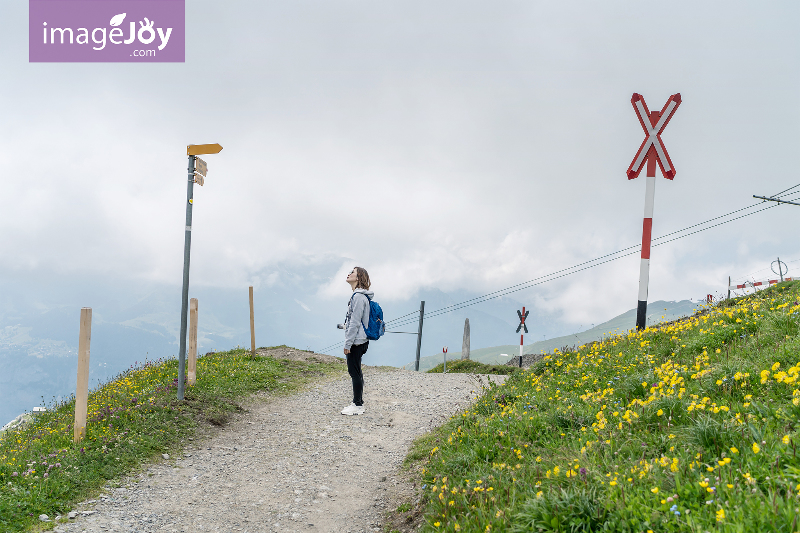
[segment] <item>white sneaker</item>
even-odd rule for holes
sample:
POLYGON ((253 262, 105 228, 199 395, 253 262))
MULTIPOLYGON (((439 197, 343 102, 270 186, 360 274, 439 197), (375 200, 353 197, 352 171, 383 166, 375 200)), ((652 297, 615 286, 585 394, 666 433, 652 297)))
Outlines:
POLYGON ((344 408, 341 412, 341 414, 349 416, 355 415, 359 415, 363 414, 365 410, 363 406, 356 406, 353 402, 350 405, 344 408))

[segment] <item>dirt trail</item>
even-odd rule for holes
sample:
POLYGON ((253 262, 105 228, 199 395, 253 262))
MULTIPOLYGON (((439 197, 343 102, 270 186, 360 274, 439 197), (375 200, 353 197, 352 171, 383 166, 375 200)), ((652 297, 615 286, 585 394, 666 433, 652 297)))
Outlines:
MULTIPOLYGON (((201 442, 192 442, 182 455, 151 466, 140 476, 124 481, 121 488, 108 489, 98 501, 85 502, 76 508, 79 517, 55 528, 62 532, 181 532, 214 531, 257 532, 350 532, 379 531, 392 496, 409 491, 398 471, 413 439, 470 403, 478 386, 475 379, 465 374, 429 374, 365 366, 365 415, 347 417, 338 413, 352 397, 350 379, 346 374, 320 383, 294 395, 269 399, 257 398, 223 430, 201 442)), ((309 353, 286 349, 286 358, 312 357, 309 353)), ((492 376, 493 380, 502 381, 503 376, 492 376)))

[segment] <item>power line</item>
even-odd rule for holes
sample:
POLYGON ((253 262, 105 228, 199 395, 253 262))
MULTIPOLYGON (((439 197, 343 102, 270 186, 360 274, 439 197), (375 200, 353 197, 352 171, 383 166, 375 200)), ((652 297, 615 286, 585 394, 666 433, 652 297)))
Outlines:
MULTIPOLYGON (((425 316, 431 318, 452 311, 487 301, 557 279, 638 253, 641 249, 641 245, 635 245, 570 267, 494 292, 436 310, 425 316), (621 253, 629 250, 634 250, 628 253, 621 253), (599 259, 606 259, 604 262, 599 259)), ((764 202, 761 202, 708 220, 667 234, 653 239, 652 241, 662 241, 652 245, 652 247, 658 246, 740 219, 777 206, 772 205, 689 233, 663 241, 666 237, 684 232, 691 229, 759 205, 764 202)), ((392 326, 399 327, 413 323, 411 320, 392 326)))
POLYGON ((393 319, 391 320, 393 321, 386 322, 387 325, 389 322, 393 322, 401 319, 411 315, 417 314, 419 313, 419 309, 414 311, 400 317, 393 319))
POLYGON ((324 348, 316 353, 319 353, 324 354, 329 350, 345 345, 345 341, 339 341, 337 343, 324 348))
MULTIPOLYGON (((522 286, 526 286, 536 281, 567 271, 617 255, 630 250, 640 250, 642 245, 638 244, 593 259, 543 276, 490 293, 480 296, 442 308, 436 311, 446 310, 452 308, 462 308, 464 303, 473 302, 478 303, 488 297, 500 293, 504 293, 510 289, 522 286)), ((751 205, 688 227, 652 239, 653 242, 661 240, 667 237, 681 233, 693 228, 704 225, 708 223, 752 208, 760 205, 764 202, 760 202, 751 205)), ((388 326, 404 317, 400 317, 387 322, 388 326)), ((419 313, 416 311, 403 316, 408 316, 419 313)), ((737 217, 728 221, 736 220, 743 217, 737 217)), ((631 254, 619 255, 620 258, 631 254)), ((775 206, 773 205, 763 209, 768 209, 775 206)), ((395 328, 401 325, 394 325, 395 328)), ((762 210, 751 213, 753 214, 762 210)), ((673 239, 664 242, 669 242, 673 239)), ((607 261, 598 264, 603 264, 607 261)), ((580 269, 579 271, 586 269, 580 269)))
MULTIPOLYGON (((776 205, 772 205, 737 217, 706 227, 666 241, 661 242, 655 246, 656 246, 677 240, 715 227, 723 225, 728 223, 757 213, 778 206, 776 205)), ((686 230, 681 230, 678 232, 673 233, 680 233, 686 230)), ((659 239, 663 239, 666 235, 663 237, 659 237, 659 239)))
MULTIPOLYGON (((463 304, 455 306, 450 306, 434 311, 429 314, 426 314, 426 318, 431 318, 460 309, 495 299, 510 294, 530 288, 564 277, 625 257, 639 253, 640 250, 634 250, 628 253, 609 258, 604 261, 591 264, 578 269, 571 270, 564 272, 557 275, 542 276, 535 281, 533 280, 521 286, 514 286, 513 290, 499 291, 491 296, 485 297, 477 301, 464 302, 463 304)), ((413 323, 413 321, 396 325, 395 327, 401 327, 413 323)))
POLYGON ((772 197, 778 197, 781 195, 782 195, 788 191, 798 187, 800 186, 800 184, 798 184, 796 185, 791 187, 780 192, 776 194, 772 195, 772 197))
MULTIPOLYGON (((426 314, 426 318, 431 318, 460 309, 488 301, 573 274, 638 253, 642 249, 640 244, 622 249, 551 273, 480 296, 441 308, 426 314)), ((667 234, 654 238, 652 248, 687 237, 778 206, 779 202, 751 212, 687 233, 687 231, 750 209, 762 205, 763 201, 707 220, 667 234), (668 240, 662 240, 673 235, 683 234, 668 240)), ((396 323, 407 317, 420 314, 418 310, 386 322, 387 326, 391 324, 395 328, 414 323, 417 319, 396 323)), ((343 340, 322 350, 321 353, 344 344, 343 340)), ((781 195, 799 186, 798 184, 773 196, 781 195)))

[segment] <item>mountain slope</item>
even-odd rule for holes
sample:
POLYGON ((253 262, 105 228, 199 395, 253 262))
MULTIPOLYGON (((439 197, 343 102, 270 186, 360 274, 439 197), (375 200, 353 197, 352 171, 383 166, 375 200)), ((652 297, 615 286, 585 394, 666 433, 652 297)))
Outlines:
MULTIPOLYGON (((577 346, 600 339, 610 333, 623 333, 635 327, 636 309, 632 309, 590 329, 570 335, 566 335, 524 345, 524 353, 545 353, 568 346, 577 346)), ((692 314, 699 305, 688 300, 676 302, 658 301, 649 304, 647 319, 648 324, 672 320, 692 314)), ((506 363, 510 357, 519 355, 519 344, 509 344, 471 350, 470 359, 487 364, 506 363)), ((420 358, 420 371, 428 370, 441 363, 443 358, 442 353, 420 358)), ((461 359, 461 351, 447 353, 448 360, 461 359)), ((404 369, 414 369, 415 361, 405 364, 404 369)))

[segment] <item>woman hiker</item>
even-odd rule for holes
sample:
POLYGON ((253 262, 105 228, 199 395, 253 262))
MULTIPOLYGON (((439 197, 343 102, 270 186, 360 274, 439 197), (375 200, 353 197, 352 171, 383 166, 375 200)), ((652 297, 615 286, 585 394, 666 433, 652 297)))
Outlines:
POLYGON ((359 415, 364 413, 363 400, 363 376, 361 366, 361 360, 368 348, 369 343, 365 331, 369 324, 370 306, 369 302, 373 297, 373 292, 368 290, 371 284, 369 276, 366 270, 360 267, 354 267, 345 280, 350 284, 353 293, 348 304, 348 310, 344 326, 345 332, 345 340, 344 353, 346 357, 349 375, 351 376, 353 388, 353 402, 340 412, 344 415, 359 415))

